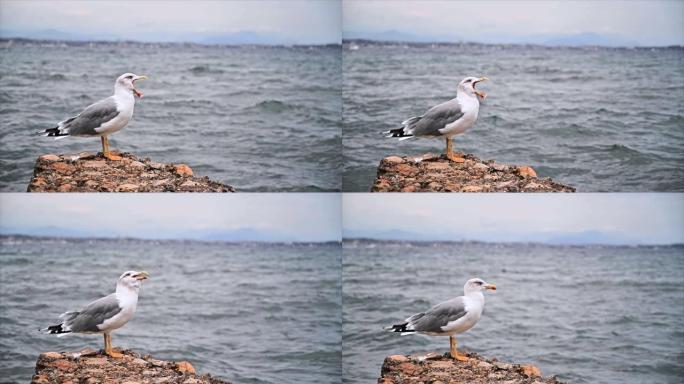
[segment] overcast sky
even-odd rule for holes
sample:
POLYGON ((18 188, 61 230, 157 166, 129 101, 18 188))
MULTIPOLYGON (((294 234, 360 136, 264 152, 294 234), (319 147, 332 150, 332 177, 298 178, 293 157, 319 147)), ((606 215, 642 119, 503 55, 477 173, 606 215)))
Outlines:
MULTIPOLYGON (((341 235, 340 196, 336 194, 238 194, 224 195, 202 194, 139 194, 129 195, 107 194, 14 194, 2 193, 0 197, 0 230, 4 233, 33 233, 37 229, 53 227, 66 228, 95 237, 108 237, 115 236, 153 238, 183 237, 184 234, 244 229, 248 228, 283 237, 283 235, 298 241, 339 241, 341 235)), ((46 231, 42 235, 49 236, 54 234, 46 231)))
POLYGON ((410 239, 441 240, 526 241, 597 242, 628 244, 661 244, 684 243, 684 194, 616 194, 482 194, 462 196, 447 194, 420 194, 418 199, 415 194, 345 194, 343 198, 345 237, 352 233, 355 237, 364 236, 375 237, 379 235, 393 237, 397 234, 418 234, 410 239))
POLYGON ((515 41, 538 35, 562 35, 586 33, 590 32, 618 36, 641 45, 657 45, 684 44, 684 1, 505 1, 395 1, 345 0, 343 6, 343 22, 345 34, 350 31, 383 31, 392 30, 420 35, 457 36, 466 41, 495 42, 515 41))
POLYGON ((273 35, 302 44, 339 43, 341 36, 341 1, 306 1, 297 0, 279 1, 66 1, 0 0, 0 26, 5 30, 32 31, 50 29, 79 34, 111 35, 118 38, 142 41, 167 41, 195 34, 216 34, 249 31, 273 35))

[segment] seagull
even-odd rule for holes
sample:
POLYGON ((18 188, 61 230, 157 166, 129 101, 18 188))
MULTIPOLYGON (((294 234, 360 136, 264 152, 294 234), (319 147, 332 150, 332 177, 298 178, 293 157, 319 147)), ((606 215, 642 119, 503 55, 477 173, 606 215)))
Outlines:
POLYGON ((462 333, 473 327, 479 320, 482 314, 485 302, 483 291, 488 290, 496 290, 496 286, 488 283, 478 278, 474 278, 467 281, 464 287, 464 295, 439 303, 425 312, 415 314, 408 318, 404 322, 384 328, 388 332, 398 332, 403 335, 419 333, 431 336, 449 336, 450 342, 450 353, 453 358, 460 361, 467 361, 468 357, 457 352, 457 342, 454 335, 462 333))
POLYGON ((116 286, 116 292, 92 302, 78 311, 69 311, 59 316, 63 321, 59 324, 50 326, 43 330, 46 333, 61 336, 71 333, 103 333, 105 346, 104 351, 106 355, 115 358, 122 358, 122 353, 113 351, 111 343, 111 332, 123 326, 131 320, 136 310, 139 290, 141 286, 141 282, 150 276, 146 271, 126 271, 120 277, 116 286))
POLYGON ((125 73, 117 78, 114 88, 114 94, 87 107, 79 114, 61 122, 55 127, 38 132, 44 136, 59 138, 67 136, 100 136, 103 150, 103 156, 111 160, 122 160, 121 156, 110 154, 109 149, 108 135, 123 129, 129 122, 133 114, 135 103, 135 95, 140 99, 143 95, 135 86, 135 82, 139 80, 147 80, 147 76, 139 76, 132 73, 125 73))
POLYGON ((458 84, 456 98, 432 107, 423 115, 409 118, 401 123, 402 127, 383 132, 388 137, 397 137, 404 140, 416 137, 444 137, 446 141, 446 157, 452 161, 463 162, 462 157, 454 154, 452 148, 452 137, 463 133, 474 125, 477 120, 480 102, 478 98, 486 99, 486 93, 475 89, 476 84, 489 79, 485 77, 467 77, 458 84))

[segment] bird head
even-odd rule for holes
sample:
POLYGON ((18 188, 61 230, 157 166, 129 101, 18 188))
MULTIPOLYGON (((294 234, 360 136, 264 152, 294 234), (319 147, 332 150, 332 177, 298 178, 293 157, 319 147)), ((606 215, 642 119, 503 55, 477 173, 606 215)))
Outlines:
POLYGON ((493 284, 489 284, 479 278, 474 278, 467 281, 464 287, 464 292, 467 296, 467 294, 473 292, 483 292, 487 290, 497 290, 496 286, 493 284))
POLYGON ((141 285, 142 280, 145 280, 149 278, 148 272, 144 271, 125 271, 120 277, 118 281, 117 286, 121 286, 126 287, 132 289, 138 289, 141 285))
POLYGON ((488 80, 490 80, 486 77, 479 77, 481 78, 473 77, 466 77, 458 84, 458 89, 463 92, 470 95, 476 95, 483 100, 487 97, 486 93, 475 89, 477 83, 488 80))
POLYGON ((139 80, 145 80, 149 78, 143 75, 139 76, 132 73, 126 73, 120 76, 119 76, 116 82, 115 87, 117 89, 123 89, 133 93, 136 97, 142 98, 143 94, 139 90, 135 88, 135 82, 139 80))

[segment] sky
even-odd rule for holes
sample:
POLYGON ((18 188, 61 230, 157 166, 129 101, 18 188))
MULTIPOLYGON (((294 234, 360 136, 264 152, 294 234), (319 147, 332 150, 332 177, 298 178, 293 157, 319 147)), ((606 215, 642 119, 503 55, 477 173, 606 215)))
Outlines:
POLYGON ((0 233, 51 236, 100 237, 130 237, 160 239, 238 240, 283 241, 339 241, 341 236, 340 196, 336 194, 299 194, 295 193, 279 194, 139 194, 129 195, 107 194, 14 194, 2 193, 0 197, 0 233))
POLYGON ((276 36, 279 40, 300 44, 316 44, 339 43, 341 38, 341 1, 315 1, 289 0, 285 2, 275 1, 70 1, 0 0, 0 26, 3 31, 19 32, 26 37, 37 31, 54 30, 79 36, 91 36, 95 39, 133 40, 140 41, 193 41, 208 36, 237 33, 247 31, 270 36, 276 36))
POLYGON ((345 237, 363 237, 383 239, 431 240, 473 240, 497 242, 534 242, 584 244, 590 243, 635 245, 684 243, 684 194, 655 193, 651 194, 612 194, 482 194, 462 196, 447 194, 420 194, 420 200, 413 194, 345 194, 343 198, 343 225, 345 237))
POLYGON ((345 37, 356 37, 360 34, 370 36, 381 31, 396 31, 404 34, 489 43, 526 42, 542 42, 546 39, 553 39, 561 35, 574 35, 586 33, 594 33, 606 36, 608 44, 619 42, 635 45, 684 45, 684 1, 535 1, 399 1, 345 0, 343 6, 343 25, 345 37))

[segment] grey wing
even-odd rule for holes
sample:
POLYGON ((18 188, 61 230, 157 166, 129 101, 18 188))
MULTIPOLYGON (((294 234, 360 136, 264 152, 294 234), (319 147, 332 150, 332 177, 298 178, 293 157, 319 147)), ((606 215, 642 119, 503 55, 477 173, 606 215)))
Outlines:
POLYGON ((112 96, 91 105, 78 115, 60 123, 60 130, 66 130, 70 135, 77 136, 81 135, 88 136, 99 135, 94 129, 98 128, 108 121, 114 118, 120 113, 117 109, 117 105, 112 96))
POLYGON ((64 314, 64 324, 71 332, 100 332, 97 326, 102 324, 106 320, 114 316, 120 312, 121 308, 115 294, 114 293, 92 302, 78 312, 68 312, 64 314))
POLYGON ((439 333, 443 332, 442 327, 446 326, 448 323, 456 320, 464 316, 466 313, 463 297, 459 297, 454 299, 443 302, 435 306, 426 312, 417 314, 406 320, 413 326, 413 330, 420 332, 430 332, 439 333))
POLYGON ((406 127, 409 132, 415 136, 441 136, 439 130, 461 118, 464 114, 459 103, 455 98, 446 102, 433 107, 424 114, 418 118, 413 118, 406 121, 407 125, 406 127))

